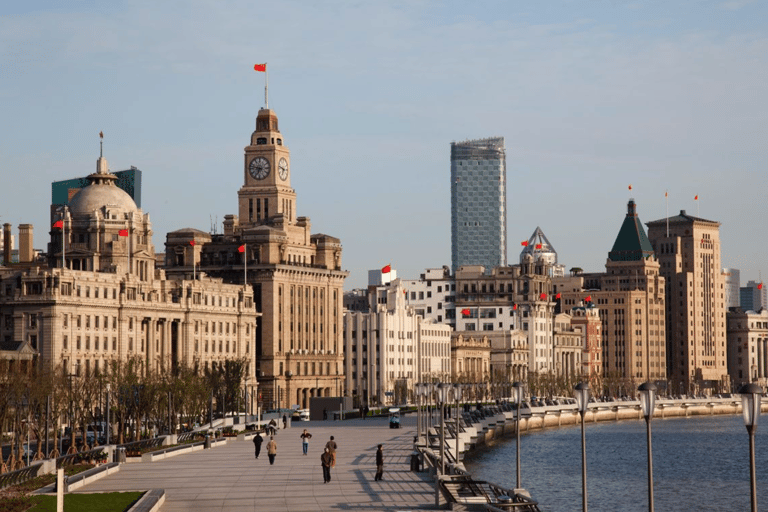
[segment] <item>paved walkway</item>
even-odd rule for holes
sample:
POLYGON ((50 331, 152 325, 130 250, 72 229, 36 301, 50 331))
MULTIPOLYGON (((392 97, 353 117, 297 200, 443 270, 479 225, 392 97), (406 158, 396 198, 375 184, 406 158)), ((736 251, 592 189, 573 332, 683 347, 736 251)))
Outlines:
POLYGON ((294 422, 291 428, 279 431, 277 436, 278 450, 275 464, 270 467, 264 444, 258 461, 254 457, 253 442, 232 440, 223 446, 181 455, 157 462, 123 464, 119 472, 81 488, 78 492, 124 491, 164 488, 167 496, 160 512, 203 511, 336 511, 341 510, 372 511, 429 510, 434 508, 434 484, 427 474, 410 472, 410 457, 415 429, 415 415, 403 418, 403 429, 388 429, 388 419, 349 420, 342 422, 294 422), (323 484, 320 455, 330 435, 335 436, 338 446, 336 467, 332 471, 332 482, 323 484), (384 480, 374 482, 376 445, 384 444, 385 462, 384 480), (300 436, 305 427, 313 434, 308 455, 303 457, 300 436))

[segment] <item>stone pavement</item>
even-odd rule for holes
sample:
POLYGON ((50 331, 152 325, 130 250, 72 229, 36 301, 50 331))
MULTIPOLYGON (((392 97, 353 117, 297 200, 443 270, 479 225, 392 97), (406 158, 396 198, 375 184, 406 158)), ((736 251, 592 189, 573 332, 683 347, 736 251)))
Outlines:
POLYGON ((213 511, 247 512, 252 511, 397 511, 434 509, 434 483, 427 473, 410 472, 410 459, 415 431, 415 416, 403 417, 402 429, 389 429, 387 418, 313 422, 294 422, 290 429, 277 431, 278 450, 275 464, 270 467, 264 443, 260 457, 255 460, 253 442, 231 440, 223 446, 181 455, 157 462, 122 464, 119 472, 85 486, 76 492, 94 492, 140 490, 163 488, 167 493, 160 512, 213 511), (320 455, 331 434, 335 436, 338 446, 336 467, 332 471, 332 482, 323 484, 320 455), (374 481, 376 445, 384 444, 385 464, 383 481, 374 481), (303 456, 300 435, 305 427, 312 433, 308 456, 303 456))

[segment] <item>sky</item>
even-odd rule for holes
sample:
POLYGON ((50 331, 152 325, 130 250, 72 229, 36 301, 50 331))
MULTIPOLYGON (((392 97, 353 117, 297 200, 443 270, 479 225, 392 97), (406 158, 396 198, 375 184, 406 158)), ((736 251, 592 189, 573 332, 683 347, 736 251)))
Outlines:
POLYGON ((237 213, 237 192, 243 183, 243 155, 264 100, 264 74, 253 71, 254 63, 269 64, 269 106, 277 113, 286 146, 291 150, 291 182, 297 194, 296 215, 310 217, 313 231, 342 239, 342 267, 349 272, 344 289, 365 287, 368 270, 391 264, 401 278, 415 279, 426 269, 450 265, 450 142, 502 135, 506 145, 509 264, 517 263, 522 242, 540 225, 565 266, 600 272, 633 197, 642 222, 662 219, 668 214, 686 213, 721 222, 722 266, 741 269, 742 285, 768 274, 768 107, 768 4, 757 1, 440 1, 170 1, 3 2, 0 14, 0 223, 35 225, 35 247, 44 249, 49 239, 50 183, 95 172, 100 130, 104 132, 104 154, 114 172, 136 166, 143 171, 142 210, 151 216, 156 251, 163 252, 166 232, 188 227, 221 232, 224 215, 237 213))

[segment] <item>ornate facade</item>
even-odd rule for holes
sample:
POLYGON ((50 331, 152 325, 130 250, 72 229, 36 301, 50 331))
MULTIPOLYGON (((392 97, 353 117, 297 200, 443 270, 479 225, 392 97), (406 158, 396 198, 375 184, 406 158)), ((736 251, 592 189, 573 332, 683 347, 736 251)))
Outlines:
POLYGON ((244 287, 225 284, 220 280, 207 278, 201 280, 167 279, 162 271, 155 269, 155 256, 149 215, 142 212, 125 192, 114 186, 115 177, 108 171, 106 159, 99 157, 96 172, 89 176, 90 184, 75 195, 69 206, 57 212, 49 246, 47 265, 30 261, 17 266, 0 268, 0 337, 7 348, 14 344, 18 351, 34 349, 43 364, 52 368, 62 362, 65 370, 87 375, 98 372, 112 362, 138 357, 148 372, 181 364, 199 368, 217 365, 227 359, 247 359, 251 375, 254 370, 254 337, 257 315, 252 298, 244 293, 244 287))
POLYGON ((251 287, 254 301, 262 316, 255 335, 257 371, 261 400, 265 408, 288 407, 296 404, 307 409, 311 396, 342 396, 344 392, 342 321, 343 317, 342 288, 347 272, 341 270, 341 244, 339 239, 323 234, 311 234, 310 218, 297 215, 296 194, 291 185, 292 170, 289 150, 279 129, 277 115, 271 109, 260 109, 256 119, 256 128, 244 150, 243 185, 238 192, 238 215, 225 215, 223 234, 212 234, 189 228, 167 234, 165 270, 170 275, 196 276, 197 272, 222 278, 229 283, 246 283, 251 287))

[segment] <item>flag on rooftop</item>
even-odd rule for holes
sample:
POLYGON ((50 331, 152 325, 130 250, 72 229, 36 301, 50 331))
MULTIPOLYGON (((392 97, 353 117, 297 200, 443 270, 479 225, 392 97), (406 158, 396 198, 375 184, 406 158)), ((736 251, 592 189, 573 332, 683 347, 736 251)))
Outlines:
POLYGON ((58 228, 62 229, 63 227, 63 220, 59 220, 55 222, 52 227, 54 228, 58 228))
POLYGON ((255 64, 254 66, 254 70, 258 72, 266 72, 266 68, 267 64, 265 63, 261 64, 255 64))
POLYGON ((382 266, 381 272, 382 274, 386 274, 391 272, 391 264, 389 264, 383 267, 382 266))

